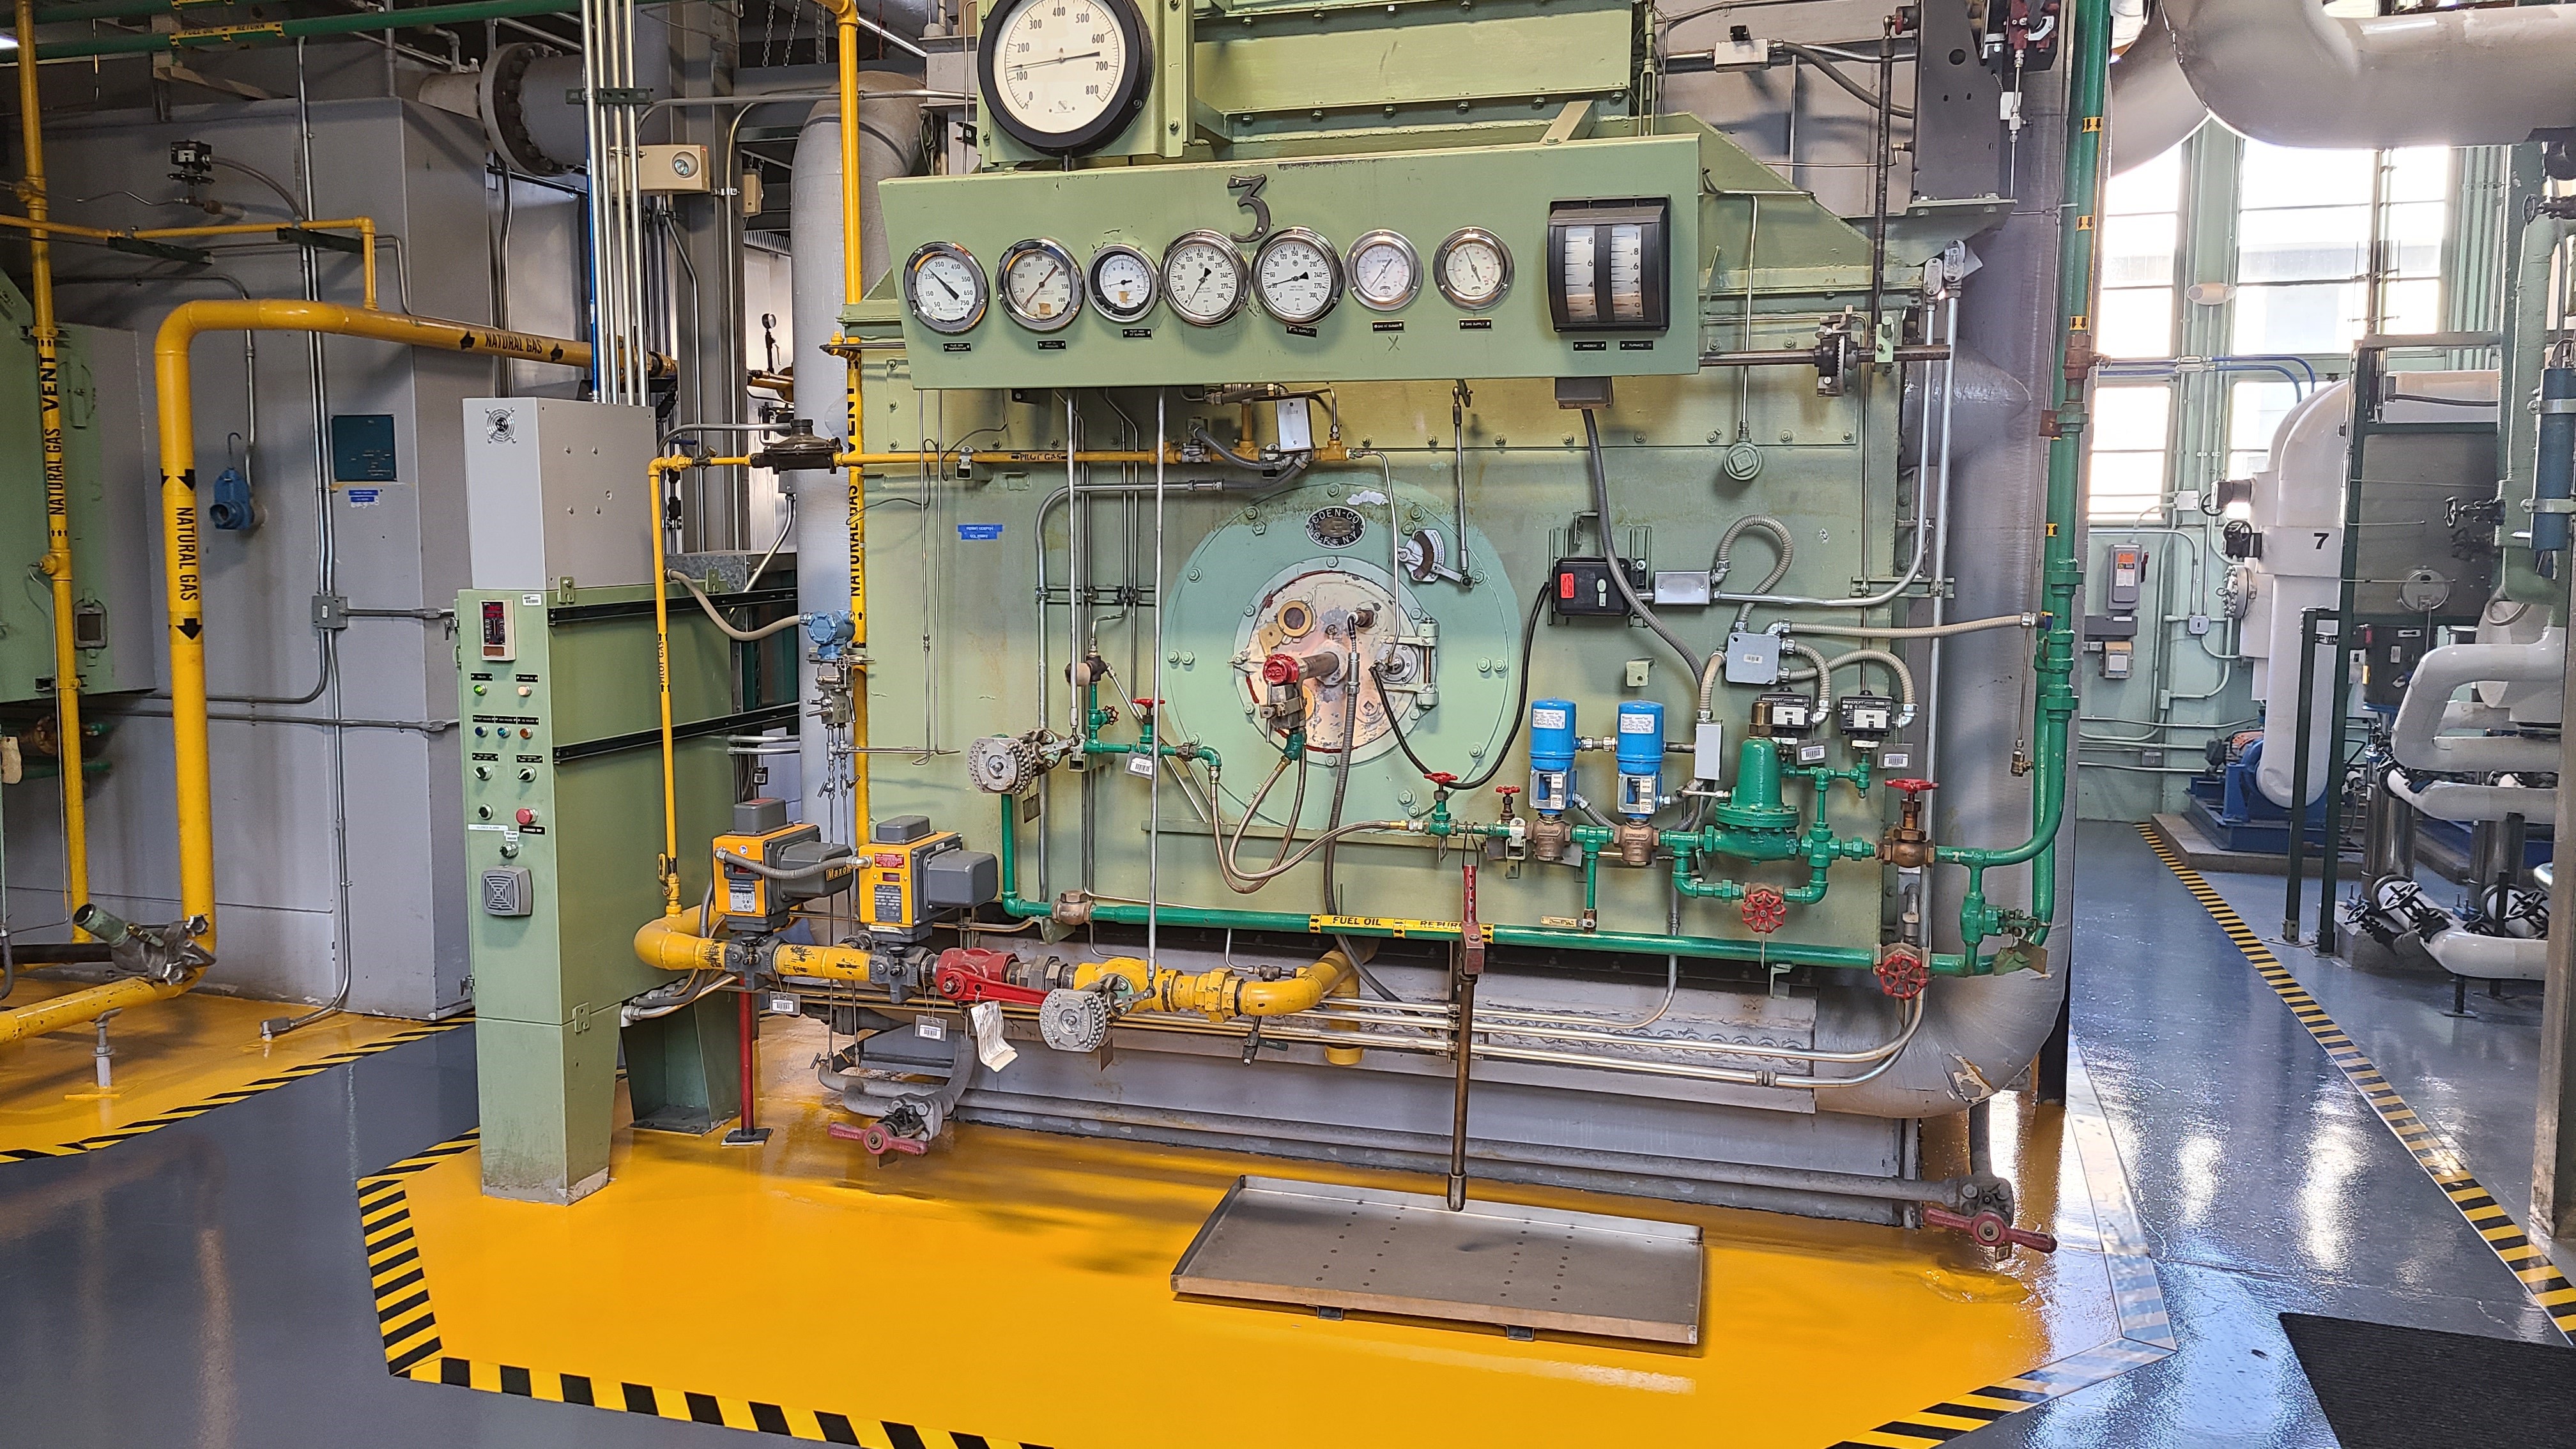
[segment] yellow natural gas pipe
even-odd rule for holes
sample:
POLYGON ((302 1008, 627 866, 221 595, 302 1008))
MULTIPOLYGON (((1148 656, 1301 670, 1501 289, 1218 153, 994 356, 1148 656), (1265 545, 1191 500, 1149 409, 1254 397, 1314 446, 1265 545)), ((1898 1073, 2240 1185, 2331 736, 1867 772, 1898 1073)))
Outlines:
MULTIPOLYGON (((61 804, 66 866, 65 910, 75 910, 88 901, 85 785, 78 654, 74 632, 77 610, 68 508, 68 487, 61 391, 60 345, 49 244, 40 230, 30 238, 31 283, 47 543, 40 566, 50 585, 61 804)), ((42 224, 48 213, 37 66, 23 63, 18 69, 24 175, 20 191, 33 223, 42 224)), ((33 55, 33 0, 15 0, 14 33, 22 56, 33 55)), ((87 933, 74 929, 74 940, 88 940, 87 933)))
MULTIPOLYGON (((183 304, 168 315, 156 335, 155 354, 164 531, 165 606, 170 650, 176 805, 180 853, 180 915, 205 918, 210 927, 198 944, 210 954, 214 949, 216 920, 198 501, 196 491, 190 346, 201 333, 239 330, 298 331, 366 338, 401 345, 589 368, 593 349, 584 342, 464 323, 302 300, 200 300, 183 304)), ((669 360, 656 357, 654 370, 666 369, 669 360)))
MULTIPOLYGON (((30 247, 41 245, 43 237, 59 235, 105 242, 272 233, 287 230, 310 232, 355 230, 361 234, 364 306, 372 310, 377 304, 376 226, 372 219, 364 217, 297 222, 283 228, 273 223, 204 225, 186 227, 107 229, 53 222, 46 217, 40 186, 25 197, 31 216, 23 217, 0 213, 0 224, 29 231, 37 238, 30 247)), ((31 184, 37 179, 35 167, 30 166, 31 184)))
POLYGON ((31 1037, 83 1025, 108 1012, 143 1005, 184 993, 198 978, 202 971, 191 971, 176 981, 163 982, 141 977, 129 977, 0 1013, 0 1046, 6 1046, 31 1037))
POLYGON ((1147 1009, 1206 1015, 1210 1020, 1284 1016, 1312 1009, 1331 995, 1347 994, 1355 985, 1355 968, 1346 956, 1335 950, 1280 981, 1262 981, 1223 967, 1197 974, 1151 965, 1137 958, 1120 957, 1075 966, 1074 989, 1085 989, 1112 975, 1125 979, 1139 1005, 1147 1009))

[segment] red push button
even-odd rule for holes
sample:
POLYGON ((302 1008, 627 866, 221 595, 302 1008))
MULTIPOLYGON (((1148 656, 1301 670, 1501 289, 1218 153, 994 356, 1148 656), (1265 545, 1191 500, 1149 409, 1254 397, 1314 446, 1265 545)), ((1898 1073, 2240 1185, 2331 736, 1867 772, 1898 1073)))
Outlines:
POLYGON ((515 817, 517 824, 523 827, 533 825, 537 818, 536 813, 532 808, 522 807, 515 812, 515 817))

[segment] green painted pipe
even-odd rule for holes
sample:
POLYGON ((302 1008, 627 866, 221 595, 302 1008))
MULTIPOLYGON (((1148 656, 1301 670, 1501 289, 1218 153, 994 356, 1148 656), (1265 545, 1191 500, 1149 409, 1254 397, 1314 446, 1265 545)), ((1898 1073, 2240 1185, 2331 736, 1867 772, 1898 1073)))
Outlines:
MULTIPOLYGON (((1627 932, 1582 931, 1496 924, 1491 926, 1493 943, 1518 947, 1680 956, 1869 971, 1878 965, 1874 949, 1627 932)), ((1299 913, 1167 905, 1154 909, 1154 918, 1161 924, 1210 929, 1259 930, 1309 935, 1314 917, 1299 913)), ((1007 913, 1020 920, 1051 916, 1051 903, 1027 900, 1017 893, 1017 810, 1013 796, 1001 800, 999 841, 1001 904, 1007 913)), ((1128 926, 1146 924, 1148 907, 1140 905, 1093 903, 1091 919, 1128 926)), ((1980 969, 1973 959, 1953 953, 1933 955, 1930 970, 1943 975, 1965 974, 1980 969)), ((1392 938, 1395 930, 1336 924, 1336 934, 1392 938)), ((1406 936, 1441 940, 1442 932, 1407 927, 1406 936)))
MULTIPOLYGON (((145 54, 219 46, 254 46, 298 39, 476 22, 494 19, 579 12, 579 0, 466 0, 456 3, 165 32, 94 36, 37 43, 39 61, 130 54, 145 54)), ((164 0, 93 0, 38 10, 37 23, 135 17, 169 12, 173 7, 164 0)), ((636 0, 640 4, 661 4, 668 0, 636 0)))
MULTIPOLYGON (((2055 842, 2060 831, 2076 697, 2073 682, 2075 647, 2073 628, 2083 576, 2074 552, 2086 416, 2084 387, 2095 360, 2090 325, 2095 295, 2109 34, 2107 0, 2078 0, 2074 16, 2075 64, 2068 116, 2069 135, 2062 210, 2057 367, 2052 386, 2057 431, 2049 453, 2043 579, 2047 608, 2035 660, 2039 681, 2033 781, 2033 826, 2030 838, 2012 849, 1940 848, 1938 859, 1968 867, 1970 883, 1961 906, 1961 929, 1971 952, 1989 934, 2013 930, 2034 946, 2045 942, 2055 913, 2055 842), (1989 905, 1982 881, 1987 867, 2033 863, 2028 912, 1989 905)), ((1982 957, 1981 971, 2027 964, 2019 952, 2002 962, 1982 957)))

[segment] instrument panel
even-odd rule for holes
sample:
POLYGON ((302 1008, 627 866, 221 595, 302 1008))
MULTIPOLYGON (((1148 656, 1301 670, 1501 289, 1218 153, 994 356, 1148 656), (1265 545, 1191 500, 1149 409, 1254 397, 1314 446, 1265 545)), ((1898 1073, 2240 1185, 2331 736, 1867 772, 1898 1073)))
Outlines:
POLYGON ((930 387, 1121 386, 1260 378, 1337 380, 1682 373, 1697 370, 1696 307, 1676 322, 1674 298, 1697 298, 1708 258, 1699 255, 1698 139, 1661 136, 1309 160, 986 172, 964 177, 890 179, 881 184, 890 236, 917 248, 898 293, 915 379, 930 387))

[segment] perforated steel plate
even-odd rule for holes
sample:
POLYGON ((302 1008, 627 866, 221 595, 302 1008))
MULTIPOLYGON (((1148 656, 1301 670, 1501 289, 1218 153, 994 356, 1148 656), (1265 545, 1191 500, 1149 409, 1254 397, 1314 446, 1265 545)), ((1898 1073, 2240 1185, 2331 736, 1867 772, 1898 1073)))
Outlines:
POLYGON ((1178 1293, 1476 1322, 1518 1329, 1544 1329, 1685 1344, 1697 1343, 1702 1299, 1701 1232, 1692 1225, 1472 1200, 1454 1213, 1440 1197, 1246 1175, 1228 1192, 1174 1268, 1172 1283, 1178 1293))

